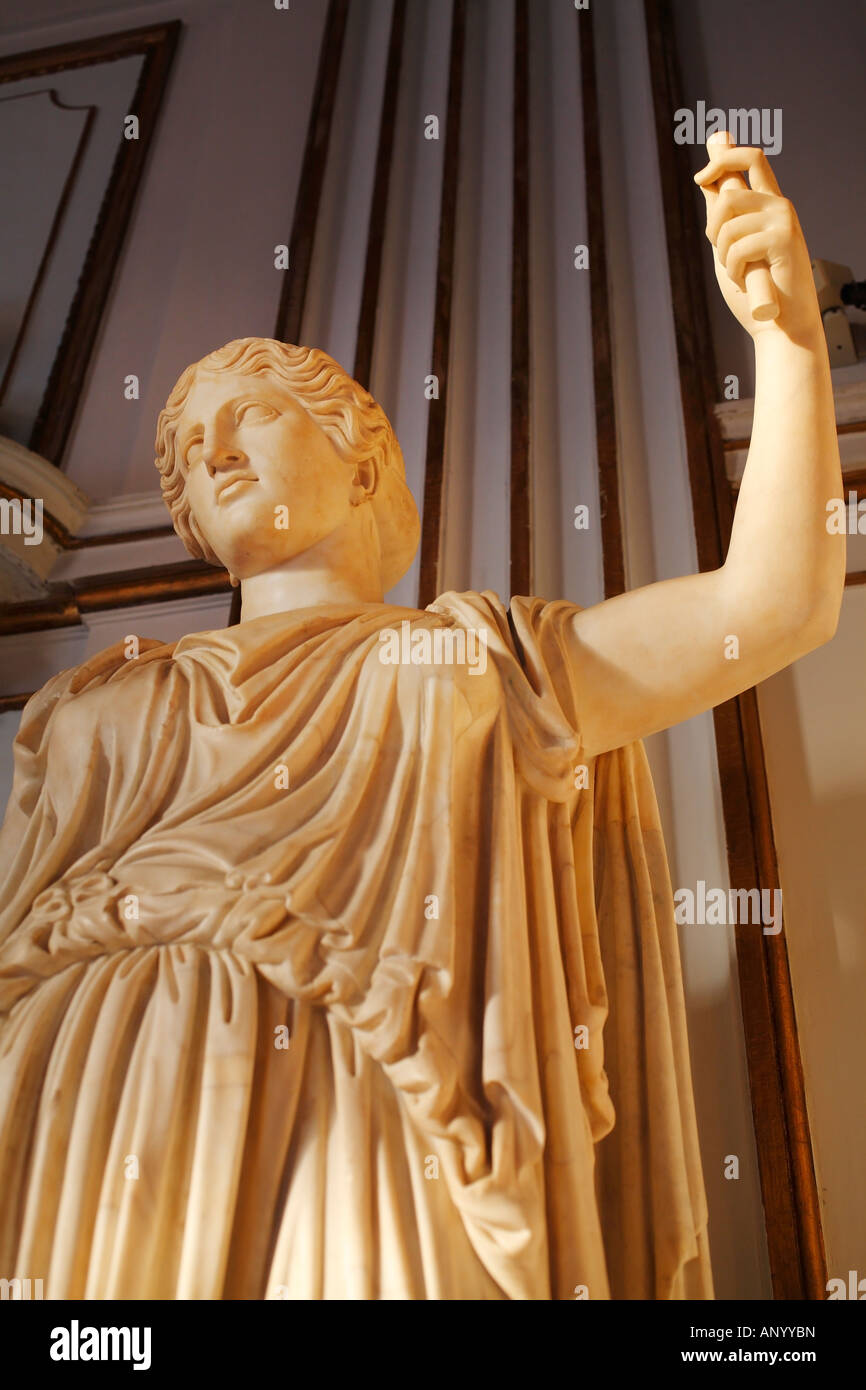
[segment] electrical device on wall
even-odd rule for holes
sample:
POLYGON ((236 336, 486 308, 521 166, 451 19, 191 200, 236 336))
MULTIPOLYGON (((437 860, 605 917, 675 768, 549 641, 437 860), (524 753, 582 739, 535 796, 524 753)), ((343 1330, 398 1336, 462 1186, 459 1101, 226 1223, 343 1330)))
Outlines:
POLYGON ((866 281, 855 281, 851 267, 815 258, 811 264, 832 366, 849 366, 866 357, 866 324, 850 320, 845 307, 866 312, 866 281))

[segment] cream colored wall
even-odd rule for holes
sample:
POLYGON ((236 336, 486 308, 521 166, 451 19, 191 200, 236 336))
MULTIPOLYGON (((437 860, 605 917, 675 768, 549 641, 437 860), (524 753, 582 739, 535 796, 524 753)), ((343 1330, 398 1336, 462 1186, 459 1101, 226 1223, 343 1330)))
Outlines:
POLYGON ((866 1109, 862 1082, 866 1053, 866 860, 864 856, 866 796, 866 584, 847 588, 837 635, 831 643, 764 683, 759 690, 759 703, 782 888, 788 948, 825 1235, 829 1275, 846 1279, 849 1269, 866 1276, 866 1109))

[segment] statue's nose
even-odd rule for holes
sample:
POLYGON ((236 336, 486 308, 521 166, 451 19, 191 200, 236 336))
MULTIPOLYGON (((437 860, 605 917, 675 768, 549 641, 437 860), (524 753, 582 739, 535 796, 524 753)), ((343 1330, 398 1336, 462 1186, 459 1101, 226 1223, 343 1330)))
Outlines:
POLYGON ((215 443, 207 447, 204 455, 204 459, 209 475, 213 477, 229 468, 234 467, 245 462, 246 457, 241 450, 237 448, 215 443))

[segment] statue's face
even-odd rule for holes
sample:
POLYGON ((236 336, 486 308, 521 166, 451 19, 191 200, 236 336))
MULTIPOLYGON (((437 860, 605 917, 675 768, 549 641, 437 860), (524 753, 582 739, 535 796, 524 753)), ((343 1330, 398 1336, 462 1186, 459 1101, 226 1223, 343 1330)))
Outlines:
POLYGON ((186 472, 186 495, 199 528, 222 563, 240 580, 290 560, 332 533, 349 516, 353 471, 312 418, 277 379, 267 374, 214 373, 198 372, 177 425, 177 447, 186 472))

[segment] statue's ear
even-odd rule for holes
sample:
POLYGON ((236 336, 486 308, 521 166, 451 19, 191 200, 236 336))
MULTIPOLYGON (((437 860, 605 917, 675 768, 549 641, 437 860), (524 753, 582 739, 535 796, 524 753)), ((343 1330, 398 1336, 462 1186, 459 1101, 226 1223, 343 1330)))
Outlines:
POLYGON ((378 482, 378 471, 374 459, 370 457, 355 461, 354 467, 353 482, 363 489, 364 493, 368 496, 372 496, 376 490, 378 482))

